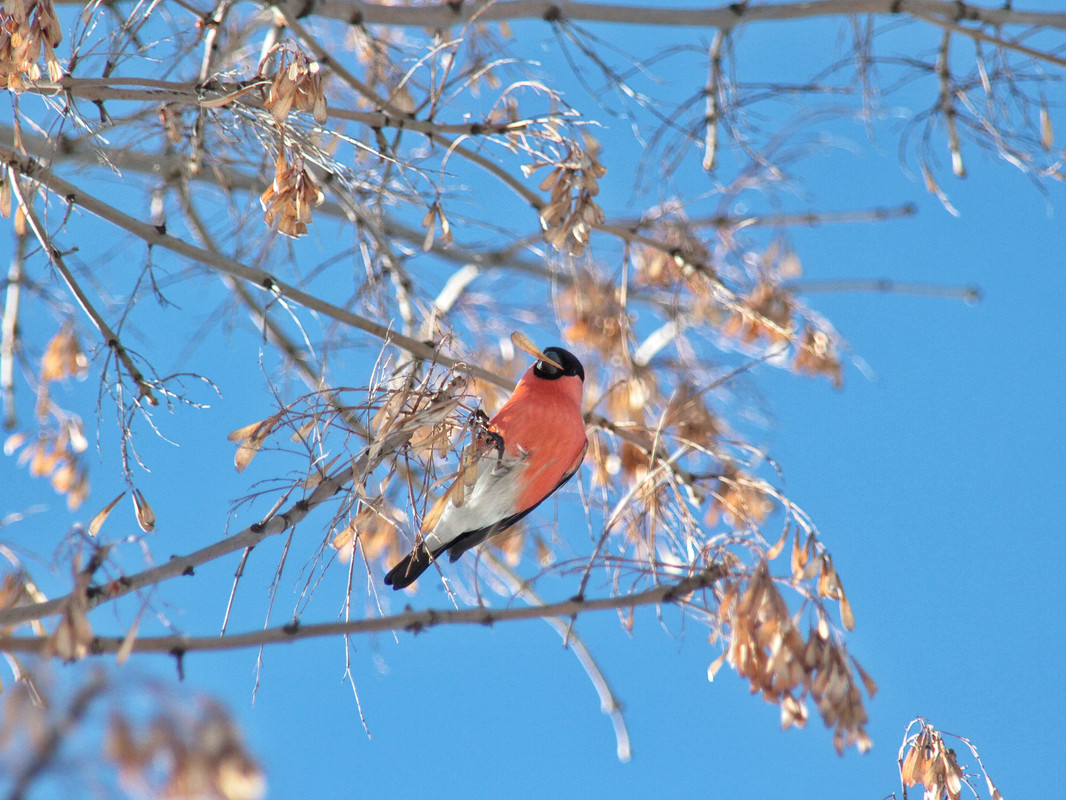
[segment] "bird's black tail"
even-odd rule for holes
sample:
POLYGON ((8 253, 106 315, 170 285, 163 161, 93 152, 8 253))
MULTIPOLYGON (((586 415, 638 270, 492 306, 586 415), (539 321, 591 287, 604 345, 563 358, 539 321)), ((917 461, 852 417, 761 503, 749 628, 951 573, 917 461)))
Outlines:
POLYGON ((420 543, 415 548, 387 573, 384 579, 384 584, 392 586, 394 590, 404 589, 414 582, 432 564, 432 557, 425 545, 420 543))

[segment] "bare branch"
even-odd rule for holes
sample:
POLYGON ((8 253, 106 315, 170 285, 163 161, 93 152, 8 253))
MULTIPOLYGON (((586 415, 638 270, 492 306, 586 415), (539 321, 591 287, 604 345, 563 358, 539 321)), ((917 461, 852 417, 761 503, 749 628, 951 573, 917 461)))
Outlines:
MULTIPOLYGON (((447 366, 457 366, 460 361, 436 353, 432 346, 391 330, 387 327, 314 296, 275 278, 266 272, 196 246, 169 235, 152 225, 135 219, 44 169, 36 161, 0 147, 0 157, 12 171, 31 177, 54 194, 139 237, 151 246, 158 246, 256 285, 265 291, 288 298, 309 309, 319 312, 405 350, 418 358, 435 359, 447 366)), ((510 389, 510 384, 497 375, 473 365, 464 364, 464 368, 477 377, 510 389)))
MULTIPOLYGON (((311 638, 397 631, 416 633, 445 625, 470 625, 491 626, 498 623, 536 619, 567 618, 594 611, 629 609, 652 605, 675 604, 690 605, 690 596, 714 585, 729 573, 723 565, 713 565, 698 574, 640 592, 593 599, 573 598, 548 604, 494 609, 478 608, 454 610, 450 609, 408 610, 396 615, 339 622, 304 625, 292 624, 237 634, 197 637, 181 635, 137 638, 133 645, 133 652, 148 653, 184 654, 191 652, 212 652, 284 643, 311 638)), ((40 637, 9 637, 0 637, 0 651, 40 653, 48 639, 40 637)), ((91 648, 92 654, 116 653, 126 637, 95 637, 91 648)))
MULTIPOLYGON (((265 89, 270 81, 258 79, 237 83, 213 82, 206 86, 185 82, 162 81, 145 78, 80 78, 65 76, 56 82, 40 81, 24 90, 28 94, 37 94, 48 97, 64 95, 97 103, 112 100, 164 103, 202 109, 217 108, 236 103, 255 109, 265 109, 259 90, 265 89)), ((362 124, 373 130, 392 128, 413 131, 433 137, 447 134, 474 137, 515 132, 552 119, 550 115, 504 122, 482 121, 476 122, 450 123, 421 119, 388 106, 387 110, 368 112, 333 106, 328 110, 331 117, 362 124)))
MULTIPOLYGON (((491 4, 487 9, 470 3, 455 4, 446 2, 416 6, 389 5, 352 0, 317 0, 313 6, 313 14, 357 25, 379 25, 445 28, 467 25, 475 15, 482 23, 535 19, 552 22, 560 19, 646 26, 697 27, 729 30, 742 24, 853 15, 921 13, 947 20, 965 19, 994 26, 1019 25, 1066 29, 1066 13, 1021 11, 999 4, 991 7, 948 0, 817 0, 810 2, 759 4, 730 4, 707 8, 676 7, 656 5, 626 5, 558 0, 510 0, 491 4)), ((287 8, 299 9, 299 3, 290 1, 287 8)))

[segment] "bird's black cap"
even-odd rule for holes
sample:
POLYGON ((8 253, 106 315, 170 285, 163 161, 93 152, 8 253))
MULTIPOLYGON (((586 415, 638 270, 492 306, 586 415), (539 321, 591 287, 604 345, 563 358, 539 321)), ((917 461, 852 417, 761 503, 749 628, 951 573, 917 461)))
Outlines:
POLYGON ((562 370, 558 369, 554 365, 539 359, 534 366, 534 374, 541 379, 553 380, 563 377, 579 377, 583 382, 585 376, 583 367, 579 360, 570 352, 559 347, 550 347, 542 352, 561 366, 562 370))

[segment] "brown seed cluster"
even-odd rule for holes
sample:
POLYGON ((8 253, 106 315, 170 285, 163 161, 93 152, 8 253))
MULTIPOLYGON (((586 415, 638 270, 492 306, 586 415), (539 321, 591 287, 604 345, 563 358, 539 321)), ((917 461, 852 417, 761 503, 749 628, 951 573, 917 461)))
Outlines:
POLYGON ((870 697, 877 691, 874 683, 847 654, 844 648, 819 627, 810 630, 806 639, 798 628, 766 565, 763 560, 748 579, 728 584, 717 613, 723 631, 728 631, 729 645, 726 651, 710 668, 711 677, 726 659, 741 676, 749 680, 752 692, 761 692, 764 699, 780 707, 782 727, 805 726, 807 719, 807 698, 812 700, 827 727, 833 728, 834 747, 841 753, 848 747, 857 746, 860 751, 867 751, 873 744, 865 730, 867 716, 862 695, 863 685, 870 697))
POLYGON ((689 383, 682 382, 669 396, 664 397, 655 370, 633 366, 628 377, 615 383, 604 397, 605 414, 616 427, 614 438, 620 439, 616 448, 608 446, 609 437, 597 435, 591 438, 588 460, 594 468, 594 480, 603 485, 615 483, 619 474, 628 482, 637 483, 644 480, 653 468, 653 458, 663 456, 681 444, 703 451, 711 451, 720 435, 722 424, 720 418, 710 409, 706 393, 689 383))
POLYGON ((87 373, 88 362, 72 325, 64 324, 50 341, 41 360, 36 411, 39 427, 35 436, 25 432, 18 432, 8 437, 4 446, 5 455, 11 455, 21 449, 18 461, 20 465, 27 464, 31 475, 35 477, 49 477, 55 491, 66 496, 69 509, 76 509, 89 495, 88 472, 81 458, 88 445, 83 429, 83 423, 77 416, 60 410, 51 399, 50 388, 52 383, 72 378, 83 379, 87 373))
POLYGON ((843 384, 843 370, 833 337, 827 331, 803 320, 797 333, 797 311, 795 299, 785 287, 777 283, 760 281, 727 316, 722 326, 723 333, 746 343, 764 341, 771 344, 784 344, 790 341, 794 348, 792 367, 796 372, 816 376, 823 375, 829 377, 838 389, 843 384))
POLYGON ((606 359, 621 356, 630 325, 629 315, 621 300, 619 288, 609 281, 599 280, 591 274, 578 274, 572 283, 559 291, 559 318, 567 322, 565 334, 568 339, 587 348, 598 350, 606 359))
POLYGON ((660 246, 654 247, 640 242, 633 248, 634 282, 638 285, 671 289, 682 285, 700 294, 704 288, 700 282, 693 279, 696 273, 696 265, 705 272, 710 270, 710 255, 706 244, 692 229, 679 210, 662 217, 650 226, 649 233, 660 246))
POLYGON ((312 219, 311 209, 324 201, 324 195, 311 174, 304 166, 303 158, 296 147, 286 143, 285 123, 291 112, 310 112, 318 125, 327 122, 327 109, 320 65, 293 45, 287 43, 273 47, 259 64, 258 76, 266 78, 271 67, 274 71, 269 87, 264 94, 264 105, 270 112, 281 135, 273 182, 260 196, 266 223, 283 234, 295 238, 305 234, 312 219))
POLYGON ((0 85, 16 92, 23 90, 27 84, 41 80, 41 71, 38 62, 43 52, 49 78, 53 81, 59 81, 63 73, 54 49, 62 40, 62 31, 51 0, 6 0, 0 12, 0 85))
POLYGON ((724 324, 723 331, 726 335, 751 343, 763 339, 771 343, 780 343, 789 340, 792 330, 793 301, 790 294, 777 284, 764 281, 760 281, 742 300, 741 305, 733 311, 724 324))
POLYGON ((265 794, 266 784, 261 769, 245 748, 238 729, 221 708, 212 704, 191 718, 171 713, 157 713, 149 722, 146 730, 138 732, 126 717, 118 713, 113 714, 108 727, 105 751, 108 758, 118 767, 120 780, 127 791, 148 796, 171 798, 201 798, 213 800, 256 800, 265 794))
POLYGON ((843 375, 842 366, 835 346, 831 338, 825 331, 805 325, 793 362, 794 369, 798 372, 816 376, 823 375, 829 377, 838 389, 843 385, 843 375))
POLYGON ((73 325, 65 323, 49 342, 41 361, 40 378, 44 400, 39 400, 39 409, 47 400, 47 388, 50 383, 74 377, 80 379, 84 378, 88 369, 88 361, 82 349, 73 325))
MULTIPOLYGON (((606 408, 608 416, 615 424, 638 430, 645 429, 649 424, 648 411, 660 401, 654 379, 644 371, 634 370, 631 377, 616 384, 606 397, 606 408)), ((621 441, 616 460, 611 458, 610 463, 604 463, 603 484, 611 483, 610 474, 620 471, 624 478, 635 483, 644 479, 650 467, 651 451, 654 446, 651 436, 627 437, 621 441)), ((594 463, 598 462, 597 452, 593 451, 594 463)))
POLYGON ((331 543, 344 561, 348 561, 355 552, 356 547, 361 547, 368 561, 382 560, 392 564, 403 555, 398 533, 397 520, 401 520, 404 516, 383 498, 378 498, 358 512, 345 527, 334 535, 331 543))
POLYGON ((540 210, 539 215, 546 240, 558 251, 580 256, 588 245, 592 230, 604 222, 604 213, 594 199, 599 193, 598 179, 606 175, 606 168, 598 159, 599 146, 591 137, 586 137, 586 149, 571 148, 566 157, 556 164, 539 163, 522 167, 527 176, 542 166, 553 166, 539 186, 540 190, 549 192, 549 202, 540 210))
POLYGON ((30 474, 35 477, 48 477, 56 492, 66 496, 68 507, 73 510, 79 507, 88 496, 90 487, 88 473, 80 457, 88 444, 82 431, 82 421, 76 418, 61 420, 58 427, 43 427, 33 439, 24 432, 12 434, 5 442, 4 450, 6 455, 11 455, 20 450, 18 461, 19 465, 28 464, 30 474))
POLYGON ((268 69, 272 64, 274 71, 273 78, 263 102, 278 124, 283 123, 291 112, 311 112, 315 121, 321 125, 327 121, 327 103, 324 91, 320 65, 293 45, 285 44, 273 47, 260 63, 258 74, 266 78, 268 69))
POLYGON ((260 200, 266 223, 283 234, 295 238, 306 233, 308 224, 312 221, 312 208, 322 203, 325 197, 314 179, 304 166, 302 156, 294 156, 291 165, 283 145, 278 154, 273 182, 261 195, 260 200))
POLYGON ((681 439, 702 448, 711 448, 722 432, 722 423, 718 416, 709 408, 707 401, 707 393, 688 382, 681 382, 668 400, 662 418, 662 425, 665 429, 674 430, 681 439))
POLYGON ((732 527, 741 528, 759 525, 767 518, 774 506, 762 487, 761 483, 733 462, 728 462, 723 465, 706 518, 708 524, 715 525, 721 518, 732 527))
MULTIPOLYGON (((795 584, 812 580, 817 577, 817 595, 822 598, 839 601, 842 624, 845 629, 854 630, 854 620, 850 604, 844 591, 842 582, 833 565, 831 556, 823 548, 820 552, 813 533, 807 535, 805 542, 801 545, 798 528, 794 537, 791 558, 792 579, 795 584)), ((788 535, 787 529, 781 540, 773 549, 772 559, 782 550, 788 535)))
MULTIPOLYGON (((37 588, 30 576, 19 567, 18 571, 6 573, 0 581, 0 611, 32 603, 42 602, 47 599, 37 588)), ((27 623, 39 637, 47 634, 40 620, 32 620, 27 623)), ((1 626, 0 635, 10 635, 17 626, 1 626)))
POLYGON ((947 747, 940 732, 924 721, 918 733, 909 738, 909 748, 901 763, 900 770, 901 778, 907 786, 921 785, 925 791, 925 800, 940 800, 944 798, 951 800, 959 800, 964 779, 954 750, 947 747))
MULTIPOLYGON (((792 369, 798 373, 830 378, 838 388, 843 384, 843 374, 836 335, 827 326, 807 316, 787 283, 801 275, 802 268, 796 255, 779 244, 770 245, 764 252, 753 254, 751 267, 758 275, 748 290, 729 288, 711 267, 708 248, 679 213, 668 210, 647 228, 660 247, 639 244, 633 248, 634 284, 679 293, 686 311, 721 331, 723 335, 746 345, 789 346, 792 352, 792 369)), ((730 231, 720 231, 720 243, 728 249, 733 248, 730 231)))

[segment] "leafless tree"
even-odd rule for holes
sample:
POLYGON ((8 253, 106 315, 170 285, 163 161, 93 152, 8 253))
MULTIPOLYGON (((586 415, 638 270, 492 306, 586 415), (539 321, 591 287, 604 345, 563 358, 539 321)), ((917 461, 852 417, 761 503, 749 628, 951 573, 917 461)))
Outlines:
MULTIPOLYGON (((831 324, 808 307, 792 230, 803 225, 877 223, 913 213, 912 206, 787 211, 795 164, 826 146, 822 131, 840 119, 874 125, 898 91, 929 100, 897 130, 902 169, 914 170, 950 211, 944 177, 965 175, 967 154, 984 150, 1041 184, 1063 176, 1053 133, 1066 15, 944 0, 836 0, 681 9, 545 0, 374 3, 346 0, 277 3, 8 0, 0 17, 0 69, 11 101, 0 131, 0 211, 11 220, 12 257, 5 281, 0 375, 8 464, 49 481, 86 520, 47 543, 70 577, 66 591, 47 597, 29 565, 8 547, 0 601, 0 646, 17 678, 3 723, 31 728, 14 797, 38 777, 91 704, 113 708, 107 755, 134 784, 159 751, 170 753, 170 790, 241 798, 262 792, 254 763, 224 713, 209 705, 187 715, 130 720, 113 679, 93 671, 80 693, 42 707, 45 662, 164 651, 180 661, 202 650, 261 647, 294 639, 540 618, 553 624, 582 661, 615 725, 620 758, 629 754, 625 722, 594 660, 572 628, 577 616, 611 608, 626 622, 638 606, 673 606, 711 635, 710 673, 727 663, 780 709, 784 726, 805 724, 811 706, 833 731, 837 749, 869 747, 864 699, 877 689, 845 646, 854 621, 841 580, 812 520, 781 491, 775 463, 746 440, 734 393, 737 377, 759 362, 842 383, 846 350, 831 324), (423 577, 444 581, 454 608, 394 612, 380 581, 455 475, 475 410, 496 408, 527 361, 510 347, 512 330, 558 332, 596 363, 586 379, 590 447, 580 491, 590 536, 579 541, 521 531, 494 541, 467 564, 423 577), (240 510, 256 522, 234 532, 226 519, 158 520, 144 488, 148 435, 183 440, 212 394, 219 348, 258 362, 274 392, 261 395, 262 416, 232 433, 238 471, 272 448, 272 477, 252 486, 240 510), (312 564, 285 620, 250 633, 188 635, 142 620, 163 618, 153 588, 227 555, 243 564, 267 537, 283 537, 285 556, 312 564), (813 73, 749 80, 751 48, 744 36, 771 22, 800 26, 813 17, 838 21, 842 36, 813 73), (135 516, 116 522, 120 498, 88 501, 92 451, 127 485, 135 516), (306 609, 323 574, 346 573, 343 621, 322 624, 306 609), (673 27, 676 45, 629 53, 604 32, 673 27), (189 549, 166 561, 153 552, 153 528, 184 525, 189 549), (932 45, 901 58, 893 37, 915 34, 932 45), (55 387, 90 374, 96 401, 55 387), (601 124, 622 121, 630 133, 601 148, 601 124), (142 747, 129 732, 139 723, 160 732, 142 747), (352 376, 370 353, 373 370, 352 376), (525 600, 501 608, 492 596, 525 600)), ((938 731, 921 719, 899 755, 904 782, 955 799, 964 777, 938 731)), ((12 525, 25 509, 5 496, 12 525)))

